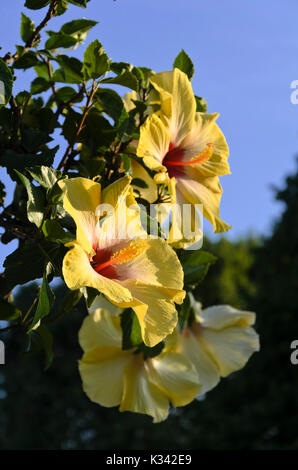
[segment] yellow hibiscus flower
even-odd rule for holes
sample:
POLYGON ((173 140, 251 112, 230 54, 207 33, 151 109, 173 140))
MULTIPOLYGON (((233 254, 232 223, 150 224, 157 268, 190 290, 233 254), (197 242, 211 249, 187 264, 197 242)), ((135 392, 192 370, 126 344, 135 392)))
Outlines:
POLYGON ((82 177, 63 180, 60 184, 65 193, 63 202, 64 208, 75 221, 77 229, 76 240, 65 256, 63 262, 63 274, 65 282, 70 289, 78 289, 85 286, 93 287, 105 295, 108 300, 119 307, 132 307, 138 316, 145 344, 152 347, 172 332, 177 322, 177 314, 174 302, 181 303, 185 295, 183 288, 183 270, 175 252, 161 239, 142 238, 145 234, 141 227, 138 210, 130 207, 135 203, 130 185, 131 179, 128 175, 107 187, 101 192, 101 184, 82 177), (96 211, 100 204, 109 205, 106 207, 114 209, 113 213, 101 218, 96 211), (123 236, 124 223, 128 226, 133 223, 133 234, 123 236))
POLYGON ((97 309, 94 313, 85 318, 79 333, 79 342, 85 354, 79 362, 79 369, 83 384, 84 391, 91 400, 103 406, 110 407, 120 405, 120 411, 128 411, 145 414, 152 416, 155 423, 165 420, 168 415, 170 402, 175 406, 183 406, 191 402, 200 391, 201 387, 195 367, 182 354, 175 352, 165 346, 160 355, 150 358, 144 358, 144 354, 133 349, 129 350, 122 350, 122 334, 119 317, 111 316, 107 310, 97 309))
MULTIPOLYGON (((175 184, 172 183, 172 191, 175 202, 182 208, 184 204, 201 204, 203 208, 203 215, 212 223, 215 232, 221 232, 229 230, 230 226, 221 220, 219 216, 219 207, 222 191, 218 176, 230 173, 229 166, 227 161, 229 150, 224 136, 216 123, 217 113, 211 114, 196 112, 196 100, 189 80, 186 74, 176 68, 172 71, 159 73, 151 77, 150 81, 160 97, 160 110, 150 115, 140 129, 140 137, 137 149, 137 156, 144 159, 144 163, 151 169, 161 172, 167 172, 168 177, 157 175, 157 181, 174 179, 175 184)), ((195 214, 190 217, 194 218, 195 214)))
POLYGON ((191 301, 195 314, 195 319, 191 326, 185 327, 179 336, 179 345, 176 349, 187 357, 196 367, 202 386, 201 393, 205 393, 217 385, 221 377, 225 377, 234 372, 243 368, 253 353, 259 351, 259 339, 258 335, 252 327, 255 321, 255 314, 251 312, 241 311, 227 305, 220 305, 207 308, 202 311, 200 302, 191 301))

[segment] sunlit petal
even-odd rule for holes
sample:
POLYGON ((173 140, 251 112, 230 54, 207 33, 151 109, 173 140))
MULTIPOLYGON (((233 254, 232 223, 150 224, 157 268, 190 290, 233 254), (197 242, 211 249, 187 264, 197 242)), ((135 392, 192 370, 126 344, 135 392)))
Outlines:
POLYGON ((63 260, 63 273, 64 279, 68 287, 73 290, 78 289, 85 286, 92 287, 110 298, 113 302, 128 302, 132 300, 132 297, 129 291, 118 283, 97 273, 91 266, 88 256, 80 245, 77 244, 67 252, 63 260))
POLYGON ((97 243, 97 225, 98 219, 95 215, 95 211, 101 200, 101 185, 89 179, 79 177, 77 178, 65 179, 59 182, 60 187, 65 191, 63 202, 63 207, 75 221, 77 228, 77 242, 83 247, 87 253, 91 253, 92 249, 96 249, 97 243))

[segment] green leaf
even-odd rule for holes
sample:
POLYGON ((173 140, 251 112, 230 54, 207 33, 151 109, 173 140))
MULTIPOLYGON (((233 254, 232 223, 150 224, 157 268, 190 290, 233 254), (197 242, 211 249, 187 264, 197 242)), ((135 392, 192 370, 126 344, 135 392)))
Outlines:
POLYGON ((53 348, 53 338, 52 334, 48 328, 44 325, 40 325, 40 326, 33 331, 32 331, 31 335, 37 336, 39 339, 39 345, 44 352, 45 354, 45 366, 44 370, 46 371, 50 366, 52 362, 54 357, 53 348))
POLYGON ((84 19, 79 19, 66 23, 61 27, 60 32, 64 33, 73 37, 78 41, 79 41, 83 40, 86 36, 87 32, 99 22, 93 20, 89 20, 82 18, 84 19))
POLYGON ((75 45, 78 41, 73 37, 70 35, 66 34, 62 32, 57 32, 59 33, 53 33, 50 38, 46 41, 45 46, 47 49, 52 50, 60 48, 70 48, 75 45))
POLYGON ((123 101, 121 98, 114 90, 105 88, 100 88, 96 94, 96 97, 98 100, 96 107, 101 111, 102 111, 109 115, 113 119, 116 126, 119 126, 119 121, 123 121, 123 119, 128 118, 128 114, 125 109, 123 101))
POLYGON ((29 152, 34 153, 38 151, 43 145, 52 140, 52 138, 45 132, 41 130, 34 128, 27 128, 23 130, 22 135, 22 143, 25 149, 29 152))
POLYGON ((132 309, 126 309, 121 315, 121 327, 123 332, 122 341, 122 347, 124 350, 131 349, 132 347, 140 345, 142 341, 141 329, 138 318, 132 309))
POLYGON ((6 167, 9 174, 14 181, 18 181, 16 174, 14 170, 17 168, 20 170, 24 170, 27 166, 28 167, 34 166, 40 164, 51 164, 53 160, 54 154, 55 149, 50 149, 47 151, 45 150, 42 154, 38 155, 34 154, 21 154, 7 148, 0 156, 0 165, 6 167))
POLYGON ((196 96, 195 95, 196 103, 196 111, 199 112, 207 112, 207 102, 204 98, 196 96))
POLYGON ((58 204, 63 198, 63 191, 58 184, 58 182, 56 182, 53 186, 53 187, 48 189, 47 192, 47 201, 52 204, 58 204))
POLYGON ((33 320, 28 331, 29 333, 33 329, 36 324, 49 314, 55 299, 55 296, 51 288, 48 283, 46 273, 44 273, 37 306, 34 316, 33 320))
POLYGON ((101 83, 114 84, 120 85, 129 88, 133 90, 138 91, 139 88, 138 81, 136 77, 133 73, 129 71, 125 71, 125 72, 115 77, 108 78, 101 80, 101 83))
POLYGON ((82 297, 82 293, 78 288, 77 290, 69 291, 63 301, 61 308, 58 312, 58 315, 61 316, 70 312, 71 312, 78 303, 82 297))
POLYGON ((26 91, 22 91, 17 94, 15 98, 18 106, 22 106, 22 107, 26 106, 28 102, 29 102, 31 97, 30 93, 26 91))
POLYGON ((36 77, 31 83, 30 91, 32 95, 41 93, 48 90, 51 86, 51 82, 41 77, 36 77))
POLYGON ((199 250, 194 252, 189 255, 183 260, 182 259, 182 264, 184 272, 184 284, 189 285, 194 284, 202 281, 206 275, 211 264, 214 264, 217 259, 215 256, 210 253, 203 251, 199 250))
POLYGON ((79 7, 85 8, 87 7, 87 3, 91 0, 69 0, 69 4, 70 3, 79 7))
POLYGON ((82 294, 85 297, 88 308, 90 308, 93 303, 98 295, 99 295, 99 293, 97 289, 89 287, 84 287, 80 289, 80 290, 82 294))
POLYGON ((21 311, 11 303, 1 297, 0 298, 0 320, 5 321, 9 321, 14 320, 20 317, 21 313, 21 311))
POLYGON ((78 94, 75 89, 71 87, 66 86, 58 89, 56 95, 58 100, 63 102, 67 102, 75 100, 74 102, 79 102, 82 100, 82 96, 78 97, 77 96, 78 94))
POLYGON ((49 81, 50 77, 49 78, 49 73, 48 69, 47 64, 43 63, 39 63, 38 65, 34 66, 34 69, 38 77, 44 78, 45 80, 49 81))
POLYGON ((44 235, 48 240, 59 243, 65 244, 71 242, 75 239, 75 236, 73 235, 69 232, 65 232, 57 220, 45 220, 43 223, 42 227, 42 231, 44 235))
POLYGON ((37 167, 30 168, 26 168, 26 169, 35 180, 42 186, 47 189, 49 189, 53 187, 57 180, 62 178, 63 176, 62 172, 46 166, 35 166, 37 167))
POLYGON ((9 100, 11 96, 12 92, 13 82, 13 77, 12 73, 10 69, 1 58, 0 61, 0 105, 2 104, 6 104, 9 100))
POLYGON ((105 74, 106 72, 110 70, 110 61, 103 47, 99 41, 95 40, 88 46, 84 54, 83 69, 84 78, 87 80, 90 79, 96 79, 101 76, 105 74))
POLYGON ((190 58, 183 49, 182 49, 175 59, 175 60, 172 67, 177 68, 184 72, 188 77, 191 80, 194 74, 194 65, 191 59, 190 58))
POLYGON ((1 107, 0 110, 0 124, 1 130, 6 132, 10 135, 12 134, 12 130, 13 114, 11 109, 3 107, 1 107))
POLYGON ((37 10, 42 8, 46 6, 50 3, 50 0, 26 0, 25 5, 28 9, 37 10))
POLYGON ((146 344, 141 344, 139 350, 143 352, 144 356, 145 359, 149 357, 152 358, 159 355, 163 349, 165 345, 163 341, 151 348, 145 345, 146 344))
POLYGON ((70 83, 83 83, 82 67, 82 63, 77 59, 73 57, 69 57, 65 55, 60 55, 56 58, 61 68, 56 70, 53 76, 53 80, 57 82, 70 83))
POLYGON ((33 21, 28 17, 25 14, 21 13, 21 22, 20 33, 21 37, 25 44, 29 39, 30 39, 35 30, 35 25, 33 21))
POLYGON ((191 308, 190 298, 188 293, 187 293, 184 299, 183 303, 180 308, 179 313, 179 322, 181 327, 183 327, 184 323, 187 321, 190 314, 191 308))
POLYGON ((13 67, 16 69, 26 69, 37 65, 39 62, 35 53, 36 52, 30 51, 29 51, 23 55, 18 59, 14 62, 13 67))
POLYGON ((44 213, 45 197, 42 188, 36 187, 30 182, 28 178, 16 170, 15 171, 19 178, 24 185, 26 189, 28 197, 27 208, 27 212, 28 220, 33 223, 38 227, 40 227, 43 221, 44 213))
POLYGON ((5 276, 10 287, 14 287, 16 285, 26 283, 35 279, 41 278, 43 275, 44 258, 40 251, 37 248, 36 244, 25 240, 25 243, 12 253, 6 257, 4 262, 5 272, 5 276))
POLYGON ((57 9, 55 16, 59 16, 65 13, 68 8, 68 0, 59 0, 58 6, 57 9))

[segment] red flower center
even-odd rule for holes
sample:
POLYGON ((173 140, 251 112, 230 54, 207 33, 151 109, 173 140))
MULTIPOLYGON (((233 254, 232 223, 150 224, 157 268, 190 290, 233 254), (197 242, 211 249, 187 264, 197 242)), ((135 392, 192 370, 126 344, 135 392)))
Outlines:
POLYGON ((95 271, 105 277, 112 279, 118 279, 119 277, 115 268, 115 265, 120 265, 126 263, 139 256, 146 244, 146 242, 142 240, 134 240, 136 241, 131 241, 129 245, 119 250, 113 252, 112 250, 97 250, 96 254, 91 261, 91 265, 95 271))
POLYGON ((168 151, 163 160, 163 164, 167 169, 170 177, 176 177, 184 173, 183 167, 186 166, 204 162, 210 159, 213 153, 213 149, 214 145, 212 143, 208 143, 206 147, 200 152, 189 160, 184 160, 185 153, 184 149, 179 147, 175 147, 173 143, 170 143, 168 151))

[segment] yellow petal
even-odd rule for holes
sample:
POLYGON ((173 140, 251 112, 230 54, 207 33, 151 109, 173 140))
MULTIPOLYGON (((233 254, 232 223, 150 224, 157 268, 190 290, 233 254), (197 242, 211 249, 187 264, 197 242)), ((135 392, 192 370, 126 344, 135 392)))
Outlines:
POLYGON ((222 189, 217 177, 209 178, 205 178, 199 182, 193 172, 196 169, 187 168, 187 175, 180 177, 177 182, 176 189, 180 194, 180 200, 185 200, 185 203, 198 204, 203 204, 203 214, 212 224, 215 233, 223 232, 228 230, 232 227, 225 223, 219 216, 219 206, 222 193, 222 189))
POLYGON ((167 127, 158 116, 156 112, 146 119, 145 123, 140 127, 140 136, 137 151, 137 156, 144 159, 145 166, 153 170, 167 170, 162 166, 162 161, 168 151, 171 138, 171 136, 167 127))
POLYGON ((207 392, 213 388, 218 384, 220 377, 218 369, 216 364, 212 358, 205 349, 197 337, 189 330, 184 330, 180 337, 180 346, 179 350, 195 367, 197 371, 198 375, 199 381, 202 385, 200 392, 202 394, 207 392))
POLYGON ((219 117, 218 113, 211 114, 203 113, 196 113, 194 124, 190 133, 189 133, 181 144, 185 153, 185 160, 189 160, 194 157, 206 148, 208 144, 212 144, 212 155, 210 159, 205 162, 194 164, 201 177, 219 176, 221 175, 230 174, 229 164, 227 160, 229 155, 229 149, 225 138, 215 121, 219 117))
POLYGON ((201 339, 204 343, 205 348, 209 351, 219 370, 221 376, 225 377, 231 373, 243 368, 252 354, 259 350, 259 339, 257 333, 251 328, 232 327, 217 331, 206 328, 202 328, 201 339))
POLYGON ((89 315, 85 318, 79 331, 79 341, 80 345, 85 352, 97 347, 109 345, 121 348, 122 344, 122 332, 120 324, 120 318, 111 316, 108 310, 98 308, 94 313, 89 315))
POLYGON ((196 103, 191 84, 186 74, 180 70, 175 68, 174 70, 155 74, 150 80, 155 89, 160 93, 161 105, 161 111, 167 115, 169 119, 169 128, 171 135, 171 140, 177 147, 192 129, 194 122, 196 110, 196 103), (169 97, 171 99, 171 103, 169 106, 169 97))
POLYGON ((211 307, 205 309, 200 312, 202 326, 216 330, 222 330, 222 329, 234 326, 241 327, 247 327, 253 325, 255 321, 255 313, 246 311, 242 311, 228 305, 219 305, 211 307))
POLYGON ((139 257, 134 260, 134 270, 135 276, 130 275, 130 279, 135 279, 149 283, 177 290, 182 290, 184 274, 181 264, 175 252, 167 243, 164 239, 150 239, 146 240, 147 248, 139 257))
POLYGON ((130 358, 129 354, 117 347, 111 346, 104 346, 93 349, 85 354, 79 364, 79 370, 83 384, 83 389, 91 401, 107 407, 119 405, 121 401, 123 392, 123 379, 124 369, 130 358))
POLYGON ((127 196, 129 192, 131 177, 127 175, 127 176, 117 180, 113 183, 107 186, 102 192, 102 203, 109 204, 115 208, 124 201, 127 196))
POLYGON ((198 209, 192 204, 185 205, 186 201, 179 191, 176 191, 176 179, 172 177, 169 187, 169 191, 173 203, 172 218, 172 224, 168 241, 173 247, 193 250, 200 249, 203 243, 203 236, 201 215, 198 209))
POLYGON ((77 228, 77 240, 87 253, 91 253, 92 249, 96 249, 97 243, 97 225, 98 219, 95 215, 95 211, 101 200, 101 185, 89 179, 79 177, 77 178, 66 179, 59 181, 59 185, 65 193, 63 203, 64 208, 75 221, 77 228))
POLYGON ((122 313, 122 309, 116 306, 110 302, 102 295, 98 295, 95 300, 89 308, 89 313, 91 314, 95 312, 95 310, 100 309, 108 310, 109 314, 113 316, 118 316, 122 313))
POLYGON ((62 268, 64 279, 68 287, 73 290, 78 289, 85 286, 94 288, 105 295, 114 302, 128 302, 132 300, 132 297, 129 291, 124 287, 118 283, 99 274, 91 266, 88 256, 80 245, 77 244, 67 252, 63 260, 63 268, 62 268))
POLYGON ((125 369, 124 376, 124 389, 123 396, 120 407, 120 411, 128 411, 150 415, 155 423, 163 421, 167 418, 169 405, 168 399, 164 396, 156 386, 149 382, 147 370, 144 365, 144 362, 140 355, 135 355, 125 369))
POLYGON ((157 186, 146 170, 142 165, 132 158, 131 159, 131 166, 133 178, 141 179, 145 182, 147 186, 146 188, 142 188, 138 186, 134 186, 134 188, 140 195, 144 199, 151 203, 155 202, 157 198, 157 186))
POLYGON ((174 406, 184 406, 191 402, 200 392, 201 388, 197 371, 190 361, 181 354, 173 352, 172 353, 162 354, 151 359, 152 366, 149 370, 149 380, 153 383, 161 390, 174 406))
POLYGON ((133 195, 133 190, 130 185, 131 179, 130 175, 116 181, 104 189, 102 193, 102 197, 101 216, 107 211, 107 215, 100 220, 99 245, 101 248, 114 247, 120 243, 127 243, 127 238, 131 239, 137 237, 144 238, 146 235, 141 223, 140 215, 140 211, 133 195))
POLYGON ((134 299, 132 302, 125 304, 120 304, 121 307, 129 307, 133 308, 139 320, 141 328, 143 341, 148 347, 153 347, 161 341, 173 331, 177 323, 177 312, 173 301, 182 302, 185 294, 183 291, 147 284, 140 281, 129 280, 121 282, 123 286, 127 287, 131 293, 134 299))

